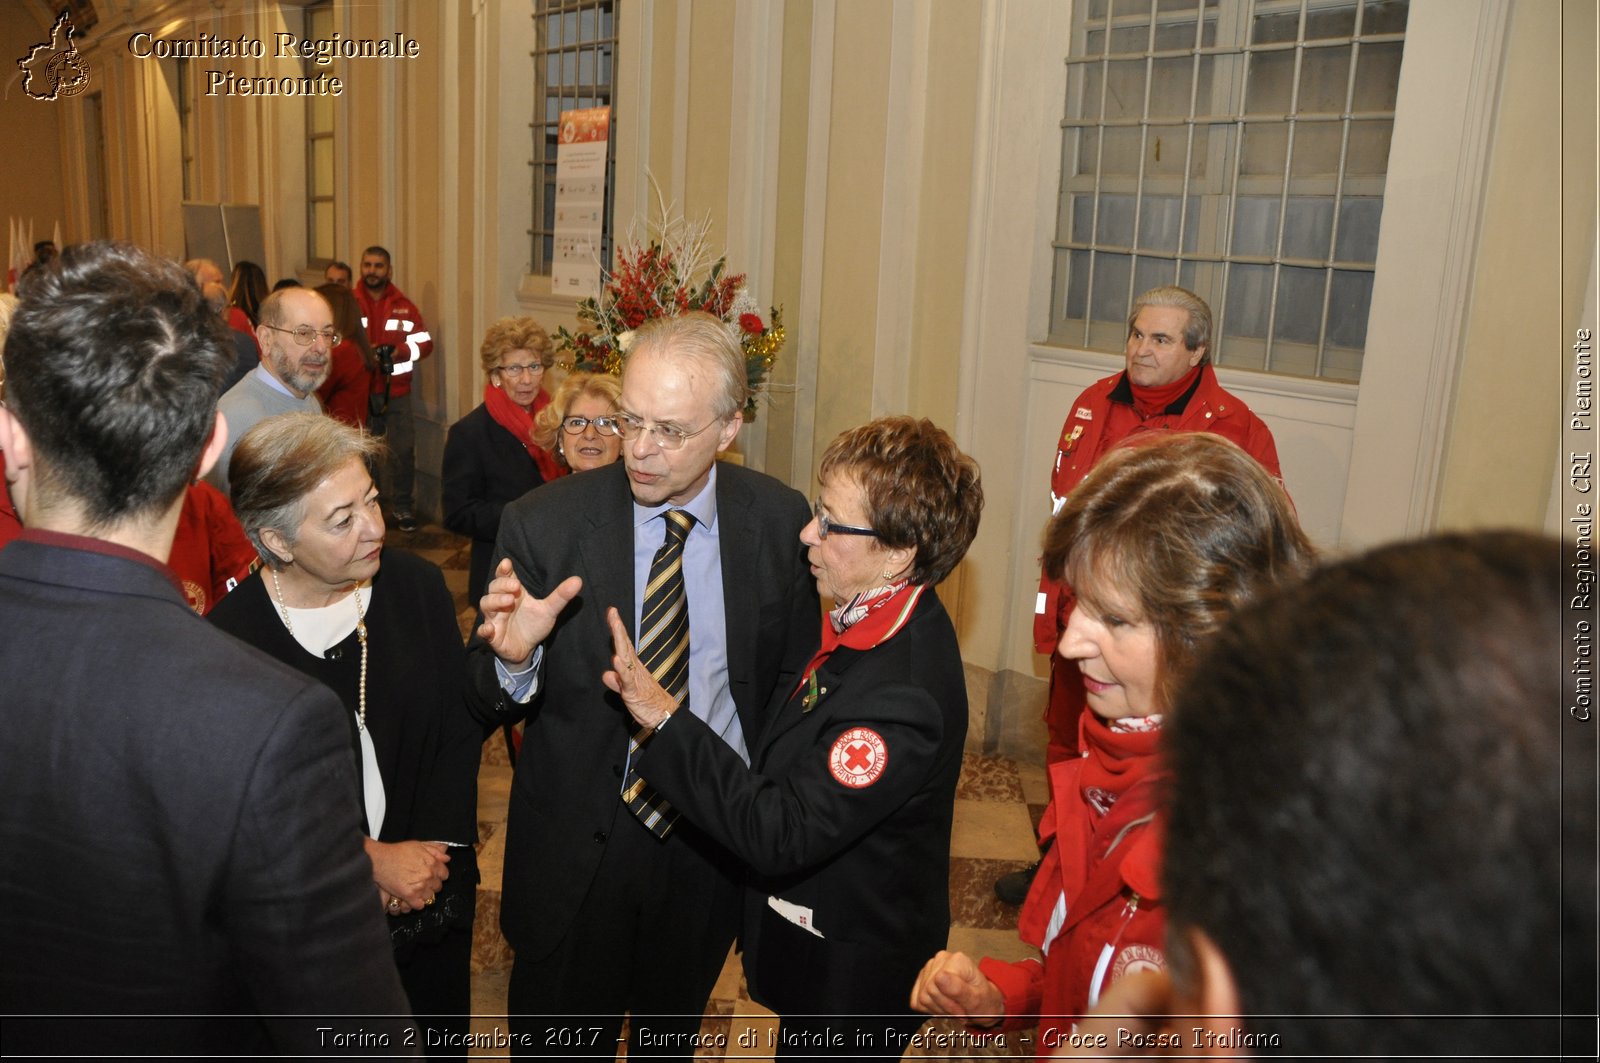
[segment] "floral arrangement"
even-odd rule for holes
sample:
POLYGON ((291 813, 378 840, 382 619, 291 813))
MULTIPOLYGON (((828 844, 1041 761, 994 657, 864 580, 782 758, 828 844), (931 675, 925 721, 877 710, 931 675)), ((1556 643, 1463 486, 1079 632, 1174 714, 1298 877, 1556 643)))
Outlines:
POLYGON ((575 333, 558 327, 553 346, 565 355, 557 364, 569 369, 620 375, 635 330, 648 321, 699 309, 723 321, 744 353, 750 396, 744 412, 745 421, 754 421, 759 397, 785 337, 781 308, 773 307, 766 321, 746 285, 746 274, 728 274, 724 255, 705 267, 708 223, 690 224, 669 214, 663 205, 660 225, 654 225, 648 242, 632 241, 618 252, 616 269, 605 272, 601 297, 584 299, 578 304, 577 316, 587 327, 575 333))

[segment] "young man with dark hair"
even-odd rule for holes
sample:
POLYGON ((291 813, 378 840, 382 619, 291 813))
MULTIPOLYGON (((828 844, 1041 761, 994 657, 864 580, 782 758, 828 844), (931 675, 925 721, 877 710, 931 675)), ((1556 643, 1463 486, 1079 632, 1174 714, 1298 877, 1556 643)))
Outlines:
POLYGON ((227 437, 216 399, 232 357, 225 326, 181 267, 128 244, 97 243, 68 247, 54 264, 29 273, 6 344, 7 392, 0 419, 5 475, 26 529, 0 555, 0 676, 6 676, 0 752, 0 846, 14 856, 0 873, 0 990, 8 1053, 196 1055, 326 1052, 332 1032, 353 1033, 351 1022, 317 1016, 377 1015, 361 1027, 399 1046, 410 1031, 408 1016, 363 847, 357 785, 340 703, 327 689, 229 639, 192 613, 166 563, 187 485, 217 460, 227 437))

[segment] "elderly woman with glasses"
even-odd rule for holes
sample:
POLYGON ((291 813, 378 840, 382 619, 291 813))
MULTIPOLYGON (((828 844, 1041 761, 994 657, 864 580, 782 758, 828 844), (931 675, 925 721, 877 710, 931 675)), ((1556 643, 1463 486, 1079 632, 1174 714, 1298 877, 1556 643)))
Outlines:
POLYGON ((619 379, 610 375, 576 371, 561 383, 551 401, 535 419, 535 443, 551 452, 562 465, 574 472, 586 471, 614 463, 621 457, 622 440, 617 418, 621 389, 619 379))
MULTIPOLYGON (((743 960, 751 996, 783 1017, 778 1055, 900 1055, 923 1018, 909 1013, 904 992, 930 949, 942 948, 949 931, 948 871, 953 804, 967 724, 966 684, 953 624, 933 589, 963 557, 977 530, 983 500, 977 464, 931 421, 891 416, 845 432, 823 454, 814 517, 800 532, 819 592, 833 601, 809 661, 794 660, 798 680, 776 690, 763 731, 749 745, 749 764, 657 683, 612 610, 613 669, 603 675, 638 725, 637 775, 670 805, 748 865, 743 911, 743 960)), ((624 418, 624 431, 633 436, 641 427, 624 418)))
POLYGON ((442 509, 446 528, 471 538, 469 596, 474 602, 485 592, 504 505, 568 471, 535 438, 535 418, 552 400, 543 385, 546 372, 553 360, 552 342, 544 329, 531 317, 505 317, 490 325, 480 348, 481 365, 487 377, 483 402, 449 429, 442 464, 442 509))

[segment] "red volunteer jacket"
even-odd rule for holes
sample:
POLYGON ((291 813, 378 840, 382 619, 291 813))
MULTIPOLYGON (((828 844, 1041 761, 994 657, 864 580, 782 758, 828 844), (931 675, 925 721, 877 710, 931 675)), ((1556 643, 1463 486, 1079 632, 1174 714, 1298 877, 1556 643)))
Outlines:
MULTIPOLYGON (((1062 430, 1051 482, 1052 513, 1059 509, 1064 499, 1113 445, 1141 431, 1213 431, 1240 445, 1276 478, 1282 477, 1272 433, 1245 403, 1221 388, 1212 365, 1204 364, 1192 389, 1160 415, 1141 421, 1133 410, 1133 392, 1123 371, 1103 379, 1086 389, 1074 402, 1062 430), (1119 431, 1112 427, 1112 421, 1123 428, 1119 431)), ((1065 627, 1075 600, 1071 588, 1042 575, 1035 619, 1036 651, 1051 654, 1065 627)))
POLYGON ((1041 960, 1006 962, 987 957, 980 962, 980 970, 1001 992, 1006 1003, 1002 1029, 1023 1028, 1038 1020, 1041 1054, 1059 1045, 1075 1020, 1090 1008, 1111 984, 1132 971, 1164 967, 1165 916, 1159 889, 1161 834, 1155 822, 1158 776, 1138 783, 1121 796, 1086 838, 1079 775, 1084 760, 1075 758, 1050 765, 1055 800, 1047 809, 1040 828, 1043 839, 1057 839, 1042 862, 1019 918, 1019 936, 1041 949, 1057 901, 1066 893, 1066 919, 1041 960))
MULTIPOLYGON (((384 344, 392 344, 394 365, 390 395, 397 397, 409 394, 412 387, 412 374, 415 364, 433 352, 433 342, 417 306, 393 284, 388 285, 381 297, 374 299, 363 284, 357 284, 354 290, 361 312, 369 341, 374 348, 384 344)), ((381 374, 374 374, 372 388, 374 393, 381 393, 384 385, 381 374)))

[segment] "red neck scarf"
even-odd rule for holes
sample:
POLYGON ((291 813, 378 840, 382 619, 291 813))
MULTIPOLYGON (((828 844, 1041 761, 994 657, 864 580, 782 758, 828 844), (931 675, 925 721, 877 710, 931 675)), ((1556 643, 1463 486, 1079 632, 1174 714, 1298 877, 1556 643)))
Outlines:
POLYGON ((1134 399, 1134 407, 1141 417, 1146 419, 1163 414, 1168 406, 1177 400, 1193 385, 1201 370, 1202 366, 1196 365, 1179 379, 1169 384, 1152 387, 1143 387, 1134 385, 1130 378, 1128 382, 1134 399))
POLYGON ((568 472, 547 451, 533 442, 534 418, 551 401, 551 397, 542 389, 537 393, 531 410, 524 409, 515 403, 504 390, 489 383, 485 387, 484 404, 492 419, 512 434, 523 446, 537 466, 545 482, 554 480, 568 472))
POLYGON ((1085 752, 1079 780, 1079 789, 1092 823, 1099 820, 1122 794, 1156 770, 1158 759, 1156 754, 1161 732, 1159 721, 1150 725, 1151 716, 1136 722, 1108 722, 1089 710, 1080 713, 1080 745, 1085 752))
POLYGON ((820 647, 804 670, 796 691, 809 687, 804 708, 808 710, 822 692, 817 690, 815 675, 821 664, 839 647, 868 651, 894 637, 907 623, 927 585, 904 582, 864 594, 839 607, 823 620, 820 647), (833 616, 839 616, 848 626, 836 631, 833 616))

